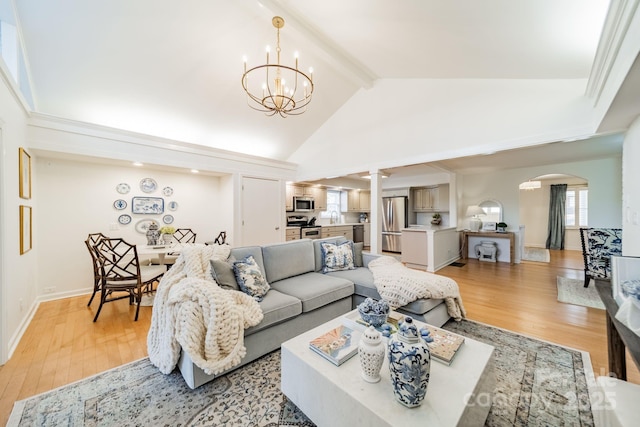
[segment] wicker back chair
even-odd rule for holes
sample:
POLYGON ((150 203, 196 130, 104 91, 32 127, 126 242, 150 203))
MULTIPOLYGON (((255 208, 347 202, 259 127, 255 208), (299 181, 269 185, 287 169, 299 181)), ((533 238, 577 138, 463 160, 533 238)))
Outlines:
POLYGON ((128 298, 131 305, 135 300, 137 304, 135 318, 137 322, 143 289, 152 287, 154 281, 159 280, 166 270, 163 266, 141 266, 138 258, 136 246, 128 243, 120 238, 102 238, 94 247, 99 260, 101 281, 101 296, 100 305, 93 321, 97 320, 104 303, 128 298))
POLYGON ((88 250, 91 257, 94 276, 94 286, 92 295, 87 305, 90 306, 97 292, 101 291, 101 282, 100 265, 99 260, 94 248, 97 243, 104 238, 108 237, 100 233, 90 233, 85 241, 85 244, 88 250))

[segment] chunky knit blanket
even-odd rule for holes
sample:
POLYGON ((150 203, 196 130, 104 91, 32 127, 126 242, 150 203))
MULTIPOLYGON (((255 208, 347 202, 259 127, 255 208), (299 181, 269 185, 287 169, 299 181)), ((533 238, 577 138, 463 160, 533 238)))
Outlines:
POLYGON ((210 262, 212 258, 227 259, 230 251, 228 246, 211 245, 202 247, 185 247, 171 269, 164 275, 159 284, 154 302, 151 324, 147 339, 148 351, 150 360, 162 373, 167 374, 173 371, 179 359, 181 349, 186 352, 194 363, 209 375, 214 375, 239 364, 246 353, 244 345, 244 329, 258 324, 264 317, 258 302, 245 293, 221 289, 212 278, 210 262))
POLYGON ((381 256, 369 262, 368 267, 373 275, 374 283, 381 297, 386 300, 393 309, 403 306, 420 298, 444 299, 449 315, 457 321, 467 316, 464 308, 457 283, 451 278, 408 268, 395 258, 387 256, 381 256))

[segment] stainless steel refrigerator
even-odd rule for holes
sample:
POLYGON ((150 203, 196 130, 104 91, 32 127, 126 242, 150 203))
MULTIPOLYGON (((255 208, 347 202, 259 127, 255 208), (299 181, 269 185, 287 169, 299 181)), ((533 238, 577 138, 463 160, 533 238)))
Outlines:
POLYGON ((384 197, 382 200, 382 250, 384 251, 401 253, 401 230, 407 227, 407 212, 408 198, 403 196, 401 197, 384 197))

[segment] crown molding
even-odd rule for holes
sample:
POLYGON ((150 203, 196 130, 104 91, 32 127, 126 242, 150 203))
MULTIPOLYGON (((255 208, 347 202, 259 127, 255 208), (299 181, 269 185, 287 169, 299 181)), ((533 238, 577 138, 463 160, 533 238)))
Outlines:
POLYGON ((619 55, 621 47, 635 15, 640 0, 612 0, 606 17, 587 86, 585 95, 593 100, 593 105, 597 105, 603 92, 605 86, 611 74, 612 69, 619 55))

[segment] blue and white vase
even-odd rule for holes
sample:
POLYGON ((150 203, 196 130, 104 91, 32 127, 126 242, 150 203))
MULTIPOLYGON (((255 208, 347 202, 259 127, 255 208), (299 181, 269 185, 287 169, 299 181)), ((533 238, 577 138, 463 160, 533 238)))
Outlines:
POLYGON ((388 346, 389 369, 394 395, 400 403, 410 408, 420 406, 425 397, 429 380, 431 358, 427 342, 433 341, 426 329, 421 330, 420 335, 411 317, 407 317, 400 325, 397 333, 391 336, 388 346))

